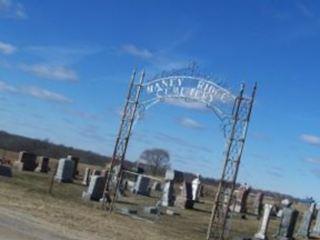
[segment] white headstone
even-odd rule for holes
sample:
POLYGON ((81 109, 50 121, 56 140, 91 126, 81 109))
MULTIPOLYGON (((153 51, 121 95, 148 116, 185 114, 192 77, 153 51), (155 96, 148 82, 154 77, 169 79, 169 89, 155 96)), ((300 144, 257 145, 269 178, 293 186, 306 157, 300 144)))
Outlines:
POLYGON ((238 213, 246 213, 246 207, 248 195, 249 195, 250 187, 246 185, 242 185, 238 190, 236 197, 234 211, 238 213))
POLYGON ((197 201, 197 202, 199 201, 201 186, 201 182, 199 178, 195 178, 192 182, 192 199, 193 201, 197 201))
POLYGON ((165 207, 174 206, 175 201, 174 190, 174 182, 172 181, 167 181, 164 183, 163 192, 163 193, 161 201, 161 205, 165 207))
POLYGON ((87 167, 86 169, 85 167, 85 170, 83 178, 82 185, 88 186, 90 179, 90 177, 91 169, 87 167))
POLYGON ((254 236, 254 238, 258 239, 263 240, 267 239, 267 231, 270 219, 271 209, 272 211, 273 205, 271 204, 265 204, 264 207, 264 211, 262 220, 260 229, 254 236))

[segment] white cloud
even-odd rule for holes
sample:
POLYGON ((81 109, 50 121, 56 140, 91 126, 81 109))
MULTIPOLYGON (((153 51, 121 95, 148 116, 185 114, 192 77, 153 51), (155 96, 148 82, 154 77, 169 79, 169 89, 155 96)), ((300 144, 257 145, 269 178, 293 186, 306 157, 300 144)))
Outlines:
POLYGON ((60 94, 44 89, 33 86, 28 86, 30 87, 26 87, 22 88, 22 92, 26 94, 34 97, 40 99, 44 100, 57 102, 64 103, 71 103, 72 101, 68 98, 60 94))
POLYGON ((179 120, 179 123, 184 127, 194 129, 202 129, 203 127, 204 126, 195 120, 190 118, 184 117, 179 120))
POLYGON ((151 71, 149 68, 149 72, 156 72, 166 70, 177 69, 182 68, 187 66, 190 62, 186 60, 169 53, 167 51, 161 50, 153 52, 145 48, 140 48, 133 44, 128 44, 121 46, 120 51, 133 56, 136 57, 146 60, 151 66, 151 71))
POLYGON ((306 159, 305 160, 305 161, 311 163, 320 164, 320 157, 317 157, 313 158, 315 157, 311 157, 306 159))
POLYGON ((20 68, 24 71, 28 72, 35 75, 39 77, 41 77, 54 80, 69 81, 77 81, 78 77, 75 71, 69 68, 62 66, 52 66, 44 64, 36 64, 34 65, 21 65, 20 68))
POLYGON ((302 15, 306 17, 307 18, 314 18, 315 16, 314 12, 311 10, 313 9, 301 1, 298 1, 296 4, 296 6, 302 15))
POLYGON ((2 42, 0 40, 0 53, 6 54, 7 55, 12 54, 16 51, 16 47, 8 43, 2 42))
POLYGON ((51 66, 69 66, 79 62, 88 56, 101 52, 105 49, 98 46, 56 46, 48 45, 44 46, 40 45, 34 45, 23 48, 26 52, 35 56, 41 59, 41 62, 45 63, 51 66))
POLYGON ((153 57, 153 56, 152 52, 147 49, 139 48, 136 46, 132 44, 125 44, 127 45, 123 45, 121 49, 122 51, 133 56, 138 57, 145 59, 149 59, 153 57))
POLYGON ((320 146, 320 137, 314 135, 306 134, 302 134, 300 137, 301 140, 309 144, 317 146, 320 146))
POLYGON ((313 175, 319 178, 320 178, 320 169, 318 168, 316 169, 312 169, 310 170, 313 175))
POLYGON ((63 111, 73 116, 87 120, 98 120, 99 118, 100 117, 96 114, 91 113, 89 112, 76 110, 74 109, 66 109, 63 111))
POLYGON ((19 2, 12 0, 0 0, 0 17, 7 18, 22 19, 26 19, 27 17, 27 15, 24 6, 19 2))
POLYGON ((18 91, 17 88, 16 88, 13 86, 9 85, 6 83, 2 81, 0 81, 0 92, 8 92, 13 93, 18 91))
POLYGON ((169 143, 175 144, 179 146, 184 146, 192 150, 200 151, 208 153, 212 153, 212 149, 208 148, 205 146, 195 144, 188 141, 184 139, 169 135, 159 132, 154 136, 155 139, 160 141, 163 142, 171 142, 169 143))
POLYGON ((169 99, 164 99, 164 102, 168 104, 185 108, 190 109, 202 111, 207 111, 208 109, 204 103, 196 102, 188 102, 181 99, 175 98, 167 98, 169 99))
POLYGON ((20 94, 31 96, 38 99, 60 103, 70 103, 73 101, 72 100, 58 93, 53 92, 45 89, 34 86, 22 86, 18 87, 10 85, 2 81, 0 81, 0 92, 4 92, 20 94))

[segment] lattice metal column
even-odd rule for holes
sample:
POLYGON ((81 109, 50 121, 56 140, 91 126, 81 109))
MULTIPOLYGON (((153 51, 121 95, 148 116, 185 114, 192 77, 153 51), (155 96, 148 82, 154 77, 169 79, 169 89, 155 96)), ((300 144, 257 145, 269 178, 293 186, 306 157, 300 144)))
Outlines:
POLYGON ((207 233, 207 240, 213 239, 216 240, 221 240, 225 238, 227 233, 226 229, 228 216, 230 209, 231 201, 237 178, 241 158, 247 134, 248 126, 250 119, 256 91, 256 85, 255 85, 250 99, 244 97, 244 85, 242 85, 239 95, 235 101, 232 116, 232 126, 228 138, 225 154, 224 164, 216 196, 214 201, 211 215, 207 233))
POLYGON ((127 148, 130 138, 133 124, 136 118, 137 109, 139 104, 139 99, 141 94, 142 86, 144 78, 144 70, 141 74, 141 77, 139 83, 135 85, 135 80, 136 72, 134 71, 129 85, 129 89, 127 97, 125 106, 123 112, 120 126, 116 141, 111 163, 107 178, 105 187, 105 191, 103 199, 103 206, 106 207, 106 202, 111 200, 110 211, 112 211, 114 202, 115 202, 120 185, 123 167, 123 163, 125 159, 127 148), (120 164, 120 168, 116 176, 115 186, 113 190, 113 196, 111 199, 110 195, 112 175, 114 170, 114 166, 118 163, 120 164))

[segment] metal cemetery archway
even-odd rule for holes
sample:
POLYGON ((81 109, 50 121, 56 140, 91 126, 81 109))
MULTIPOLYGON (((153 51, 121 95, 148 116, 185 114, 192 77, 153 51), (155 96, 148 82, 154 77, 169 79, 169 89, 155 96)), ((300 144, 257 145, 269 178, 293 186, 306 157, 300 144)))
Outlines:
POLYGON ((195 104, 200 103, 212 110, 221 121, 222 126, 226 140, 226 148, 224 154, 224 162, 222 167, 222 171, 217 193, 214 201, 207 233, 207 239, 224 239, 226 233, 225 232, 231 199, 236 183, 240 161, 246 139, 248 126, 256 91, 256 84, 250 97, 244 96, 244 85, 241 85, 239 93, 235 95, 214 82, 212 78, 206 75, 201 74, 196 68, 192 67, 169 72, 165 72, 144 83, 145 74, 142 70, 138 83, 136 83, 136 72, 134 71, 129 85, 129 89, 112 158, 111 166, 109 172, 112 173, 115 165, 120 163, 120 171, 118 171, 116 178, 116 183, 111 197, 111 174, 108 174, 105 190, 104 199, 104 206, 108 198, 111 202, 110 207, 111 212, 113 208, 113 204, 116 199, 121 180, 122 168, 131 134, 134 123, 145 110, 156 103, 165 101, 184 102, 188 102, 188 104, 195 104))

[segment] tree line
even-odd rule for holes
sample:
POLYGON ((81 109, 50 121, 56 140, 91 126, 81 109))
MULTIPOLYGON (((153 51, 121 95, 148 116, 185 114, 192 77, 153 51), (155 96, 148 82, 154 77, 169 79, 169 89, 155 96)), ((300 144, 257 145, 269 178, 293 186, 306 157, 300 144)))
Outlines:
POLYGON ((81 162, 95 165, 104 166, 112 158, 105 156, 101 155, 93 152, 79 149, 73 147, 65 146, 61 144, 56 144, 51 142, 47 139, 43 140, 35 139, 8 133, 4 131, 0 131, 0 149, 3 149, 16 152, 24 151, 31 152, 37 155, 41 156, 45 156, 58 159, 66 157, 68 155, 79 157, 81 162))

